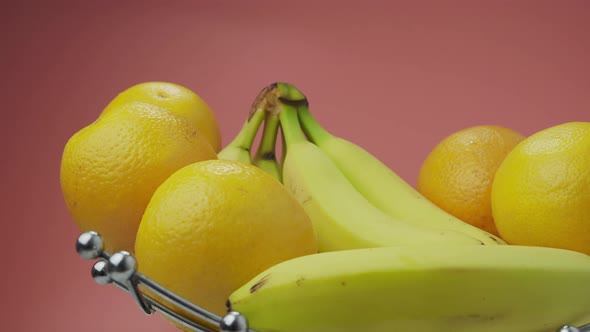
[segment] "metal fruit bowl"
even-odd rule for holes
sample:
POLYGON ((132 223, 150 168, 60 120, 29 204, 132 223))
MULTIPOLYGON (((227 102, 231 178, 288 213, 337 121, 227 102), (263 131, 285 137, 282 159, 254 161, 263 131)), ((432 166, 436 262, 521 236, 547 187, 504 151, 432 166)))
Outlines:
MULTIPOLYGON (((111 254, 104 250, 104 243, 102 237, 96 232, 91 231, 80 234, 76 243, 76 250, 81 257, 88 260, 96 260, 90 272, 94 280, 100 285, 114 284, 132 296, 143 312, 149 315, 156 312, 168 318, 183 327, 193 331, 204 332, 256 332, 249 328, 247 319, 238 312, 232 311, 221 317, 202 308, 171 292, 146 276, 137 271, 137 262, 134 256, 126 251, 122 251, 111 254), (142 289, 156 295, 159 299, 155 299, 142 289)), ((590 324, 578 327, 565 325, 554 332, 590 332, 590 324)))

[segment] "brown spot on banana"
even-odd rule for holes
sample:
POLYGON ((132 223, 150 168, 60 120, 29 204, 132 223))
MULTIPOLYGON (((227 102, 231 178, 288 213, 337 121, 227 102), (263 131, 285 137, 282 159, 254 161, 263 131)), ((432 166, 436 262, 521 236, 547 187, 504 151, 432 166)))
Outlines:
POLYGON ((271 275, 265 275, 258 281, 253 285, 251 286, 249 291, 253 294, 254 293, 257 291, 267 283, 270 276, 271 275))
POLYGON ((302 277, 298 277, 296 281, 295 281, 297 286, 301 286, 302 282, 305 281, 305 277, 304 277, 300 276, 302 277))

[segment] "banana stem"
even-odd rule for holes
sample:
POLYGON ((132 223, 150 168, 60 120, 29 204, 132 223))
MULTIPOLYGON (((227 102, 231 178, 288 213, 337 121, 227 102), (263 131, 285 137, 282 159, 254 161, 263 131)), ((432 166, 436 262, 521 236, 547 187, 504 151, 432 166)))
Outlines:
POLYGON ((275 84, 278 92, 278 96, 284 100, 288 100, 294 102, 303 102, 307 103, 307 99, 304 94, 299 91, 294 85, 287 83, 280 82, 275 84))
POLYGON ((302 129, 310 140, 315 144, 317 144, 322 141, 329 138, 332 135, 322 127, 313 117, 310 111, 308 106, 303 106, 298 108, 298 114, 302 129))
POLYGON ((230 142, 228 146, 233 146, 238 147, 242 149, 250 151, 258 131, 265 117, 265 109, 260 107, 255 110, 244 124, 242 128, 236 137, 230 142))
POLYGON ((276 149, 276 142, 278 134, 279 126, 280 122, 278 116, 272 113, 267 111, 265 116, 265 120, 264 127, 259 147, 256 153, 257 158, 269 160, 276 160, 276 155, 275 153, 276 149))
POLYGON ((287 147, 287 148, 291 145, 301 142, 307 141, 307 138, 301 128, 297 114, 297 109, 295 106, 282 104, 278 107, 280 107, 280 123, 281 127, 287 147))
POLYGON ((286 146, 302 141, 307 141, 305 134, 301 128, 298 117, 298 109, 302 107, 306 108, 308 103, 306 97, 294 86, 288 83, 278 82, 270 85, 263 89, 256 98, 253 108, 261 108, 270 114, 269 122, 268 126, 265 123, 265 130, 261 142, 261 150, 274 152, 276 145, 277 129, 272 121, 277 121, 280 126, 283 136, 283 144, 286 146), (266 133, 268 128, 268 136, 266 133))

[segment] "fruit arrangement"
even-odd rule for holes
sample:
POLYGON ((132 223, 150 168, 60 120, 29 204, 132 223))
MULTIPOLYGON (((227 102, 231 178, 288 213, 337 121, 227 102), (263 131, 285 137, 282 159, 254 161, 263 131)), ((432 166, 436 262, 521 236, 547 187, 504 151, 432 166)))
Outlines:
POLYGON ((491 332, 590 331, 590 326, 576 327, 590 322, 590 196, 590 122, 569 122, 546 128, 526 137, 510 129, 497 126, 478 126, 462 130, 443 139, 424 160, 416 189, 365 149, 328 131, 312 115, 308 100, 293 84, 275 83, 260 90, 242 127, 233 140, 223 147, 215 117, 208 105, 192 91, 172 83, 150 82, 131 87, 112 100, 96 121, 74 134, 64 148, 60 178, 65 201, 75 223, 83 232, 76 245, 82 257, 97 260, 92 273, 98 283, 114 283, 131 293, 146 313, 157 311, 185 331, 271 331, 275 332, 328 331, 472 331, 491 332))

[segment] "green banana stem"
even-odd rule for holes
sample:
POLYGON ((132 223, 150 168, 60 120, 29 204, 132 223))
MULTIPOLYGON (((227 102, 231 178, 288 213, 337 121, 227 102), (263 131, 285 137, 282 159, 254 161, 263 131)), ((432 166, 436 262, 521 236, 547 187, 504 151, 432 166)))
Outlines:
POLYGON ((308 107, 299 107, 298 114, 302 128, 305 133, 314 144, 317 144, 322 141, 331 137, 332 135, 319 124, 313 117, 308 107))
POLYGON ((272 175, 280 181, 281 179, 281 170, 276 158, 276 141, 278 136, 279 126, 280 122, 278 116, 269 110, 266 110, 264 128, 258 149, 254 158, 254 165, 264 170, 272 175))
POLYGON ((297 114, 298 108, 292 105, 280 104, 280 122, 281 128, 283 133, 287 148, 291 145, 302 142, 307 141, 307 138, 301 128, 297 114))
POLYGON ((265 122, 263 132, 260 143, 257 153, 261 158, 270 159, 275 159, 275 154, 276 140, 278 135, 279 125, 279 120, 278 116, 267 111, 265 118, 265 122))
MULTIPOLYGON (((235 138, 223 149, 217 155, 219 159, 234 160, 249 163, 253 162, 251 154, 252 146, 262 122, 265 122, 259 148, 254 158, 254 163, 281 180, 281 170, 276 158, 276 143, 279 127, 284 127, 280 119, 283 108, 291 109, 287 117, 293 123, 292 128, 297 130, 301 139, 306 139, 297 119, 297 108, 307 106, 307 98, 291 84, 279 82, 271 84, 261 90, 255 99, 251 107, 250 115, 235 138)), ((287 140, 282 129, 283 141, 283 160, 286 150, 287 140)))
POLYGON ((304 132, 313 143, 317 143, 332 136, 329 132, 324 129, 313 117, 309 109, 307 99, 304 94, 299 91, 296 87, 291 84, 285 83, 277 83, 277 88, 279 96, 279 102, 287 102, 294 105, 297 105, 298 114, 301 126, 304 132))
POLYGON ((285 157, 288 145, 296 143, 298 141, 307 141, 305 134, 301 128, 297 114, 300 108, 307 109, 308 102, 305 96, 292 84, 281 82, 277 82, 265 87, 257 96, 252 107, 254 109, 263 109, 267 112, 264 131, 258 151, 255 159, 262 161, 267 154, 276 160, 276 142, 279 126, 281 130, 282 140, 282 158, 281 165, 285 157))
MULTIPOLYGON (((220 159, 227 159, 232 160, 236 159, 236 153, 248 154, 249 157, 252 145, 256 137, 258 131, 265 117, 265 108, 258 108, 251 112, 249 117, 243 125, 241 129, 234 139, 221 151, 217 154, 220 159)), ((239 158, 245 159, 245 156, 239 158)), ((247 162, 246 159, 241 161, 247 162)))
POLYGON ((279 99, 287 100, 292 102, 296 102, 307 103, 307 99, 304 94, 297 89, 294 85, 288 83, 280 82, 276 84, 276 88, 278 95, 279 99))
POLYGON ((253 114, 246 122, 243 128, 237 136, 235 140, 237 145, 245 149, 250 150, 254 141, 258 131, 264 119, 265 113, 263 109, 256 109, 253 114))
POLYGON ((274 91, 278 106, 277 105, 280 120, 280 124, 282 135, 283 152, 281 157, 284 159, 289 145, 303 141, 307 141, 307 137, 303 131, 297 115, 302 110, 308 110, 308 101, 304 94, 297 89, 294 85, 288 83, 278 82, 274 91))

